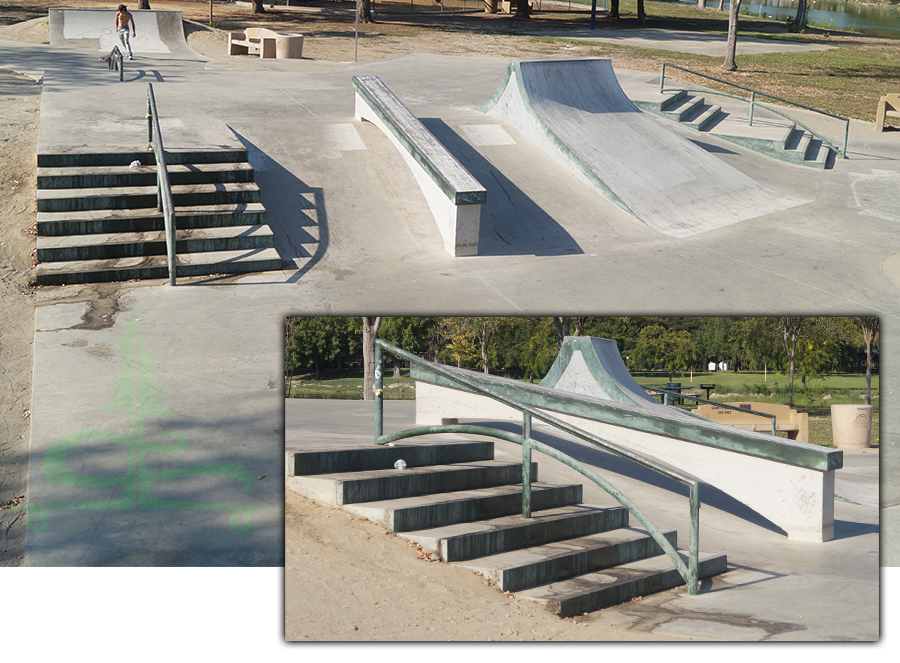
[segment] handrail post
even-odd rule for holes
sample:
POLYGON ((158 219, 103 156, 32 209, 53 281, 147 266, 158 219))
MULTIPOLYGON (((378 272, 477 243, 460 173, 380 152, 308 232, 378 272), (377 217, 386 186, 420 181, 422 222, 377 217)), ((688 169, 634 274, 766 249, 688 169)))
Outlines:
POLYGON ((531 414, 527 412, 523 412, 523 435, 524 441, 522 446, 523 454, 522 479, 522 518, 531 518, 531 437, 532 421, 531 414))
POLYGON ((699 483, 694 483, 690 485, 690 512, 689 555, 689 574, 688 589, 690 595, 695 595, 699 592, 698 565, 699 543, 699 510, 700 506, 699 489, 699 483))
POLYGON ((376 343, 374 351, 374 357, 375 369, 374 377, 375 379, 374 390, 375 428, 375 433, 376 443, 383 434, 383 373, 382 369, 383 357, 383 349, 376 343))
POLYGON ((755 98, 756 92, 752 90, 751 95, 750 102, 749 119, 748 126, 753 126, 753 118, 755 103, 755 98))
POLYGON ((664 82, 665 76, 666 64, 667 63, 663 62, 661 67, 660 88, 659 92, 662 94, 664 89, 664 82))
POLYGON ((148 145, 152 145, 153 141, 153 120, 151 100, 151 93, 152 89, 148 83, 147 111, 146 115, 147 123, 147 139, 148 145))
POLYGON ((848 142, 849 132, 849 127, 850 123, 849 120, 845 120, 845 131, 844 136, 843 147, 841 157, 842 159, 846 159, 846 155, 848 142))

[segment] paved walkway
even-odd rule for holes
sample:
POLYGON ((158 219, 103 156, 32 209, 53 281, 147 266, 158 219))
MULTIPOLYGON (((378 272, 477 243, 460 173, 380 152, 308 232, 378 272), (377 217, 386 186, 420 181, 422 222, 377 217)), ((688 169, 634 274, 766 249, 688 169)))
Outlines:
MULTIPOLYGON (((712 56, 725 56, 727 45, 727 35, 652 28, 621 30, 605 28, 573 30, 541 30, 528 32, 534 36, 563 38, 592 42, 599 42, 651 49, 712 56)), ((830 49, 827 45, 800 43, 781 40, 752 38, 739 36, 736 47, 736 56, 767 53, 815 51, 830 49)))

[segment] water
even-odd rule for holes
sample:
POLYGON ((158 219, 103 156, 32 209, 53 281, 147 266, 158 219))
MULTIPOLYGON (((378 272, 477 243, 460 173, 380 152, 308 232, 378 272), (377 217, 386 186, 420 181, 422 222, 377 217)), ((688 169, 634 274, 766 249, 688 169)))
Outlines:
MULTIPOLYGON (((867 5, 841 0, 808 0, 807 22, 812 26, 840 31, 851 31, 873 36, 900 38, 900 0, 891 0, 893 4, 885 5, 867 5)), ((798 0, 765 0, 760 4, 744 3, 741 7, 742 11, 749 12, 752 16, 763 15, 776 18, 795 17, 798 0)), ((707 0, 707 9, 718 7, 718 0, 707 0)), ((688 4, 696 5, 696 0, 679 0, 688 4)), ((727 1, 723 7, 727 11, 729 5, 727 1)))

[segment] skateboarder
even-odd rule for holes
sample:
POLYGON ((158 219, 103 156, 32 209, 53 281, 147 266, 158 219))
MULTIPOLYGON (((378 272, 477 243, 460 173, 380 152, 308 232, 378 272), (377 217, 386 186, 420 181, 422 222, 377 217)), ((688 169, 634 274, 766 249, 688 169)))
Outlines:
POLYGON ((130 43, 128 26, 131 25, 131 36, 136 36, 133 15, 127 11, 126 5, 120 4, 116 16, 116 28, 121 43, 128 50, 128 59, 133 61, 133 55, 130 43))

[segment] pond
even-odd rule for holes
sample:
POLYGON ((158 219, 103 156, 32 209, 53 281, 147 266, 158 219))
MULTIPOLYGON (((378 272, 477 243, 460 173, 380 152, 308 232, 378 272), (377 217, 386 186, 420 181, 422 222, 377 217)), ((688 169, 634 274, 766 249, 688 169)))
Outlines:
MULTIPOLYGON (((807 23, 813 27, 843 31, 850 31, 875 36, 900 38, 900 0, 892 0, 892 4, 865 4, 840 0, 807 0, 808 6, 807 23)), ((765 0, 761 3, 745 2, 741 5, 742 12, 755 16, 762 15, 777 18, 795 17, 799 0, 765 0)), ((707 0, 707 7, 718 7, 718 0, 707 0)), ((678 1, 696 5, 696 1, 687 0, 678 1)), ((727 1, 723 7, 726 12, 729 6, 727 1)))

